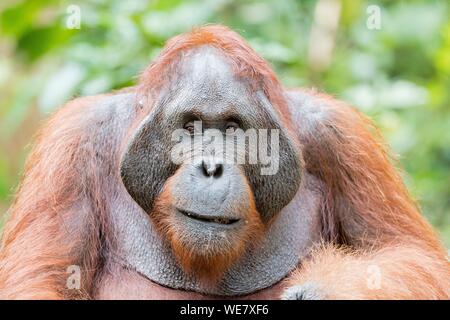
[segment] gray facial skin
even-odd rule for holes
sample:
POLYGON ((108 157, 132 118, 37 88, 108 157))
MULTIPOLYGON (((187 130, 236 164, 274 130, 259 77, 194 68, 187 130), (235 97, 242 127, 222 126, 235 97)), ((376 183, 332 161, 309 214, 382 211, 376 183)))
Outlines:
POLYGON ((121 177, 126 188, 135 201, 147 212, 151 212, 156 197, 160 192, 166 180, 175 173, 178 167, 170 160, 170 153, 175 143, 170 139, 174 130, 182 128, 186 122, 197 119, 202 121, 204 127, 223 130, 225 123, 231 119, 239 123, 242 129, 280 129, 280 155, 278 172, 274 175, 261 175, 261 164, 247 164, 242 166, 254 194, 256 206, 263 220, 267 222, 292 199, 299 187, 301 174, 300 169, 299 150, 295 150, 292 142, 283 127, 279 125, 280 121, 272 106, 260 92, 252 96, 249 92, 247 84, 235 78, 228 62, 217 50, 210 47, 201 47, 187 52, 181 63, 180 73, 177 81, 164 89, 150 114, 144 119, 132 138, 122 159, 121 168, 121 177))
POLYGON ((211 47, 204 46, 184 53, 176 80, 162 90, 149 113, 130 136, 120 163, 120 176, 126 191, 113 201, 113 218, 119 245, 114 260, 125 267, 136 271, 155 282, 172 288, 190 290, 213 295, 239 295, 251 293, 270 286, 279 281, 298 265, 300 259, 315 240, 318 208, 317 183, 311 176, 301 180, 300 152, 289 136, 272 106, 262 92, 251 94, 245 81, 236 79, 228 62, 219 51, 211 47), (218 243, 223 232, 229 235, 239 228, 241 213, 249 203, 248 185, 253 193, 256 207, 268 229, 260 244, 249 247, 244 256, 231 266, 219 283, 212 285, 206 285, 197 281, 195 276, 184 273, 178 264, 168 244, 154 228, 152 216, 155 200, 161 192, 166 181, 176 173, 176 181, 172 190, 174 213, 185 224, 187 233, 192 239, 192 245, 207 240, 218 243), (223 130, 229 120, 237 122, 242 129, 280 129, 280 154, 278 172, 274 175, 261 175, 261 164, 223 165, 218 175, 205 173, 212 164, 204 163, 174 164, 171 160, 170 153, 175 143, 171 140, 172 132, 183 127, 185 123, 194 120, 201 120, 204 127, 223 130), (201 219, 226 222, 214 224, 201 219))

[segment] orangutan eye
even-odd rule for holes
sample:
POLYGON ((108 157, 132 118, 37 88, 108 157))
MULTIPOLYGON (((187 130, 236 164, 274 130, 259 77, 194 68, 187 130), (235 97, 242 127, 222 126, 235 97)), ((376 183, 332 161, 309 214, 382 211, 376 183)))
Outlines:
POLYGON ((188 131, 190 135, 193 135, 195 131, 194 122, 192 121, 187 122, 184 126, 184 129, 188 131))
POLYGON ((229 134, 233 134, 238 128, 239 130, 239 125, 235 122, 231 121, 227 123, 226 128, 226 133, 229 134))

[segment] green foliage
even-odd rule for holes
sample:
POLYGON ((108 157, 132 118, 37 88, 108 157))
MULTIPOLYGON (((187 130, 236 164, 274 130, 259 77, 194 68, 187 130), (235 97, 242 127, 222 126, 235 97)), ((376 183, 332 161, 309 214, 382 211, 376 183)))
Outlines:
POLYGON ((329 63, 319 70, 308 56, 314 43, 322 43, 322 38, 310 39, 311 31, 317 23, 315 16, 317 1, 276 0, 268 1, 209 0, 203 1, 175 0, 153 1, 133 0, 87 1, 23 0, 0 4, 0 210, 5 211, 10 202, 28 149, 24 149, 41 120, 49 113, 73 96, 94 94, 133 85, 139 73, 159 51, 167 39, 194 26, 209 23, 223 23, 241 33, 258 52, 271 62, 283 83, 289 86, 316 86, 353 104, 372 117, 379 126, 405 169, 405 180, 414 196, 418 198, 428 219, 438 228, 447 244, 450 245, 450 6, 447 0, 390 1, 336 0, 340 5, 338 31, 331 41, 334 47, 329 63), (381 8, 381 29, 372 31, 366 26, 368 6, 375 4, 381 8), (81 29, 71 29, 66 26, 73 14, 69 5, 77 5, 81 10, 81 29))

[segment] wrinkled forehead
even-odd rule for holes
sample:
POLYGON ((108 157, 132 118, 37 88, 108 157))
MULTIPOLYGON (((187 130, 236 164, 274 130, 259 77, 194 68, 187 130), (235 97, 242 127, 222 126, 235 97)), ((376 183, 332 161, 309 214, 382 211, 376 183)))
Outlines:
POLYGON ((255 110, 255 103, 249 93, 249 86, 245 79, 239 79, 235 76, 232 63, 221 51, 211 46, 206 45, 183 52, 176 77, 176 81, 169 86, 167 93, 167 103, 164 109, 166 114, 179 113, 188 110, 205 118, 218 116, 224 114, 244 114, 255 110))

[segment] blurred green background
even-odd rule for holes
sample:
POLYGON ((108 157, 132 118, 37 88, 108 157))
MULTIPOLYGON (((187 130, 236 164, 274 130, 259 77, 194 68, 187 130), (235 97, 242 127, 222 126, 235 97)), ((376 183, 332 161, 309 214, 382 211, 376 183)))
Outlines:
POLYGON ((329 0, 309 1, 283 0, 262 1, 214 0, 199 1, 177 0, 151 1, 136 0, 132 1, 63 1, 41 0, 20 1, 9 0, 0 3, 0 212, 6 212, 18 182, 33 134, 48 115, 71 97, 100 93, 134 84, 139 73, 159 51, 169 37, 188 30, 193 26, 208 23, 223 23, 238 31, 264 57, 271 63, 284 84, 288 86, 314 86, 351 103, 373 118, 382 131, 405 170, 404 178, 411 192, 420 202, 425 215, 439 231, 446 244, 450 246, 450 4, 448 0, 397 1, 329 0))

